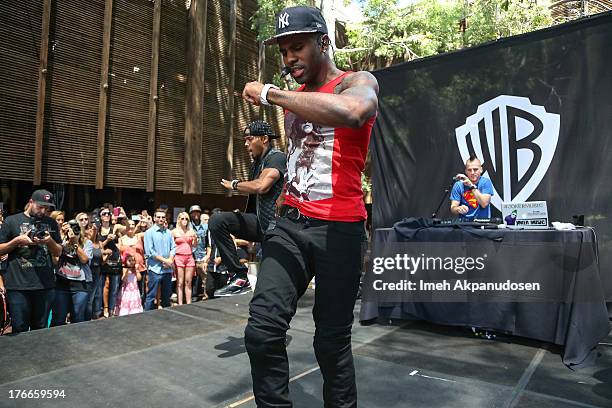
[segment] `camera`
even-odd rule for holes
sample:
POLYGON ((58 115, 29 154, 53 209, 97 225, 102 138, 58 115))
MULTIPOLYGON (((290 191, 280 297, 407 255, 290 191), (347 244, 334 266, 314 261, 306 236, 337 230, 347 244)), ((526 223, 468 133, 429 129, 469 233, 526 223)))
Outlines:
POLYGON ((96 224, 96 225, 98 228, 98 230, 101 223, 101 220, 97 213, 90 213, 89 215, 89 219, 91 224, 96 224))
POLYGON ((79 224, 75 219, 68 221, 68 224, 72 230, 75 235, 80 235, 81 231, 81 228, 79 224))
POLYGON ((36 238, 37 239, 44 239, 49 231, 48 225, 39 221, 35 221, 32 225, 29 232, 28 231, 28 236, 32 239, 36 238))

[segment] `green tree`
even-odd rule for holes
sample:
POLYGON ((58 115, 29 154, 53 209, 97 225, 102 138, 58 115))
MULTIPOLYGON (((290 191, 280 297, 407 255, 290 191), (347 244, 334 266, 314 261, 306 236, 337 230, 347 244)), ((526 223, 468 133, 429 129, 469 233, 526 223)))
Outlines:
POLYGON ((552 19, 548 8, 538 4, 536 0, 421 0, 402 8, 398 7, 398 0, 371 0, 363 3, 364 22, 357 24, 349 24, 347 28, 348 45, 345 50, 338 50, 336 54, 336 63, 342 67, 356 69, 374 69, 417 58, 450 51, 546 27, 552 24, 552 19))

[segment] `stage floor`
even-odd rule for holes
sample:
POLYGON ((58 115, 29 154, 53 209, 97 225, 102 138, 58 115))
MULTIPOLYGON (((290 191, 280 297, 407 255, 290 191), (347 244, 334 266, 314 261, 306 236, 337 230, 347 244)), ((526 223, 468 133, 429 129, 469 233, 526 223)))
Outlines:
MULTIPOLYGON (((0 338, 0 407, 242 407, 256 407, 252 398, 249 362, 242 339, 250 299, 249 295, 220 299, 124 317, 83 323, 0 338), (64 390, 65 398, 31 400, 10 398, 11 390, 64 390)), ((574 372, 563 366, 557 347, 534 341, 513 337, 499 337, 494 341, 477 339, 466 329, 432 325, 420 322, 394 322, 384 325, 354 326, 353 341, 360 407, 372 408, 385 407, 469 408, 480 407, 612 407, 612 346, 599 345, 601 356, 594 367, 574 372)), ((322 407, 321 391, 322 383, 312 348, 313 323, 311 313, 313 290, 308 290, 292 323, 288 349, 291 371, 290 391, 296 408, 322 407)), ((604 341, 612 345, 612 335, 604 341)), ((357 320, 359 304, 354 312, 357 320)))

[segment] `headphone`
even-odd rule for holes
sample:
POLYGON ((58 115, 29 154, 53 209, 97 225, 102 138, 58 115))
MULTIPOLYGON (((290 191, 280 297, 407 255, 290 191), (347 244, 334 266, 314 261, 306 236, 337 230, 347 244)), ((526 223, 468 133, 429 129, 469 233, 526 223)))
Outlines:
MULTIPOLYGON (((325 46, 329 47, 331 45, 331 41, 328 35, 325 39, 322 38, 328 34, 323 34, 325 35, 321 35, 317 40, 317 44, 321 47, 325 47, 325 46)), ((323 49, 322 52, 325 52, 323 49)))

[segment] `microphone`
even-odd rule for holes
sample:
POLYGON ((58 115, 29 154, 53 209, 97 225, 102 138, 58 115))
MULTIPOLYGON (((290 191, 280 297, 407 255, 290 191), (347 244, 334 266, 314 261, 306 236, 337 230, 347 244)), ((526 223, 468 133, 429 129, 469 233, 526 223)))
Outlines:
POLYGON ((292 70, 293 69, 288 66, 284 66, 281 70, 281 76, 285 77, 286 76, 290 74, 292 70))

